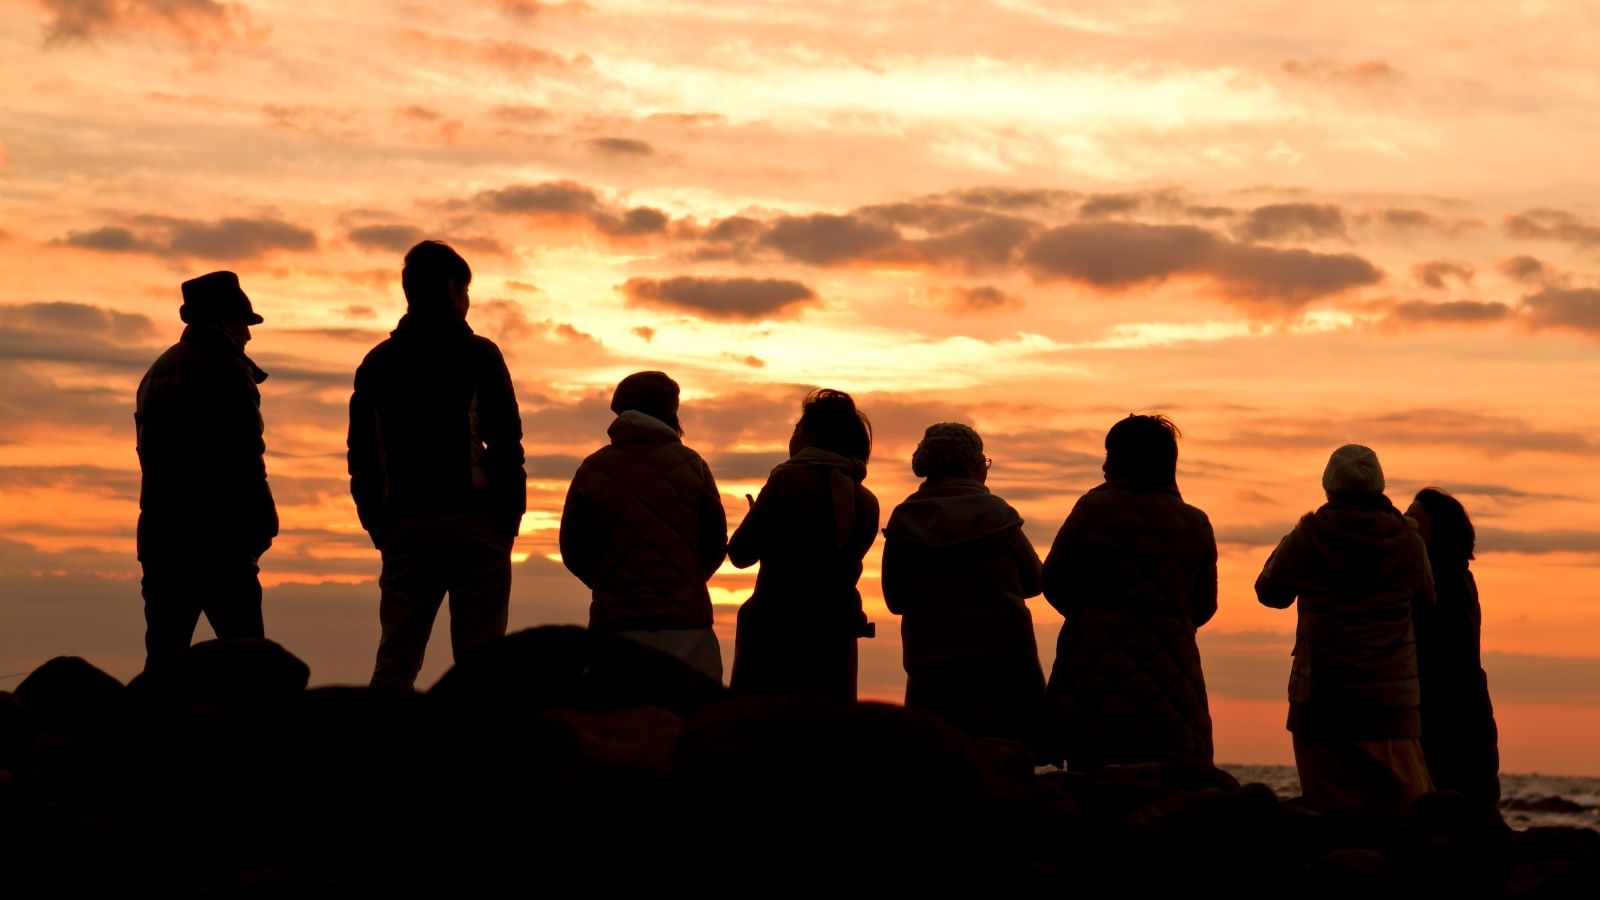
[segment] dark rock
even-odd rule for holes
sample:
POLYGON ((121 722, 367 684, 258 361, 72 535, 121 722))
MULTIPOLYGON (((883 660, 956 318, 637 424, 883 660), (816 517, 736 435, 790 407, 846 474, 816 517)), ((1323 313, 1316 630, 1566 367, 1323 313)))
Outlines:
POLYGON ((44 663, 18 685, 14 696, 31 712, 36 726, 55 730, 78 736, 107 725, 122 712, 126 689, 120 681, 79 657, 56 657, 44 663))
POLYGON ((268 639, 207 640, 158 662, 133 679, 128 688, 133 703, 145 710, 206 703, 258 705, 284 701, 304 691, 309 680, 309 666, 276 643, 268 639))
POLYGON ((1587 811, 1588 807, 1568 799, 1557 796, 1548 796, 1531 800, 1520 798, 1513 798, 1501 804, 1503 809, 1518 811, 1526 811, 1546 813, 1581 813, 1587 811))
POLYGON ((1309 892, 1311 897, 1342 898, 1359 895, 1363 900, 1389 900, 1408 896, 1389 871, 1386 858, 1374 850, 1363 848, 1340 848, 1327 852, 1309 867, 1309 892))
POLYGON ((628 771, 666 772, 671 766, 673 750, 687 728, 683 719, 660 707, 639 707, 632 709, 606 713, 589 713, 552 708, 536 720, 534 737, 542 762, 547 768, 568 773, 575 769, 623 772, 628 771))
POLYGON ((1532 827, 1515 834, 1511 843, 1510 858, 1518 862, 1532 862, 1544 860, 1574 860, 1600 856, 1600 832, 1585 828, 1566 826, 1532 827))

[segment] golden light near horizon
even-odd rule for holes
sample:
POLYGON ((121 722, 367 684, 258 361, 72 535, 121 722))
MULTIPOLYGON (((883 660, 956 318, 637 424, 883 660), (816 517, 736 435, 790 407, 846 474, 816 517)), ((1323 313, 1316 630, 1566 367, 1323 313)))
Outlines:
MULTIPOLYGON (((1600 146, 1590 45, 1597 15, 1583 4, 1388 6, 1236 0, 1197 11, 1172 2, 1055 4, 1024 2, 812 4, 481 1, 444 5, 31 1, 0 23, 0 75, 13 87, 0 111, 0 355, 0 672, 24 671, 54 653, 77 653, 126 676, 140 659, 131 394, 145 366, 178 335, 177 282, 202 271, 233 268, 267 319, 249 350, 273 376, 262 388, 271 474, 285 533, 264 561, 269 630, 305 650, 319 681, 361 681, 376 637, 376 557, 354 519, 341 457, 351 373, 404 310, 397 274, 405 247, 424 236, 451 240, 474 265, 472 325, 504 347, 523 403, 531 504, 519 544, 513 624, 585 620, 587 597, 560 565, 553 532, 576 461, 604 441, 610 387, 629 371, 664 368, 684 386, 686 440, 712 462, 732 524, 782 452, 805 385, 851 390, 878 426, 869 485, 888 509, 914 488, 908 458, 925 425, 948 419, 975 424, 996 461, 992 485, 1021 511, 1042 551, 1077 496, 1098 482, 1103 431, 1128 411, 1166 410, 1184 430, 1179 486, 1212 517, 1222 544, 1222 610, 1202 634, 1221 758, 1286 761, 1281 699, 1293 618, 1258 607, 1249 586, 1273 542, 1320 499, 1317 476, 1332 447, 1359 440, 1380 452, 1397 504, 1428 483, 1460 495, 1479 526, 1485 646, 1508 769, 1600 773, 1600 403, 1600 194, 1591 170, 1600 146)), ((863 645, 863 691, 896 700, 901 688, 897 628, 880 603, 875 549, 861 585, 882 637, 863 645)), ((712 584, 725 645, 752 575, 725 567, 712 584)), ((1034 601, 1047 665, 1060 617, 1034 601)))

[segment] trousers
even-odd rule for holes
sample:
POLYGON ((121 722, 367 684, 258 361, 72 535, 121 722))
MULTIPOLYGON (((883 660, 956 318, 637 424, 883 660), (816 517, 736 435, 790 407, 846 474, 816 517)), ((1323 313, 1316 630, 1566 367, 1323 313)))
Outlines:
POLYGON ((257 561, 246 552, 212 548, 190 552, 166 552, 141 554, 143 573, 141 585, 146 623, 146 669, 158 661, 189 648, 200 617, 203 613, 219 639, 264 638, 261 588, 257 561))
POLYGON ((446 595, 449 599, 450 629, 453 658, 459 660, 466 651, 506 634, 511 580, 511 551, 513 540, 499 536, 489 515, 453 514, 397 522, 386 528, 382 552, 380 620, 382 630, 371 686, 412 687, 422 667, 434 622, 446 595))

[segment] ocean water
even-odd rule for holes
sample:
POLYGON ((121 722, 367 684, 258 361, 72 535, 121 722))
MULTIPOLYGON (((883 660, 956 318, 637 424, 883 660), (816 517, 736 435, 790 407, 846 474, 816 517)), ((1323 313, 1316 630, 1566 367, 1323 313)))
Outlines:
MULTIPOLYGON (((1502 812, 1507 823, 1517 829, 1539 826, 1567 825, 1600 830, 1600 778, 1530 774, 1501 774, 1502 812)), ((1280 797, 1289 798, 1299 795, 1299 784, 1296 771, 1292 766, 1223 764, 1222 767, 1244 783, 1257 782, 1269 785, 1280 797)))

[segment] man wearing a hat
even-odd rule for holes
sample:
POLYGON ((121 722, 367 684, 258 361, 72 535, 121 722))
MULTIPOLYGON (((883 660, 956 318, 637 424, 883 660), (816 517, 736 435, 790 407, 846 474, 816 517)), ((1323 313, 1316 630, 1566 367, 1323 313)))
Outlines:
POLYGON ((279 522, 266 474, 259 385, 268 376, 244 354, 252 326, 262 322, 233 272, 212 272, 183 283, 179 314, 186 327, 178 343, 161 355, 146 373, 138 389, 135 417, 142 481, 137 541, 143 572, 142 590, 145 603, 147 665, 188 648, 202 612, 219 638, 263 637, 262 600, 258 562, 278 532, 279 522))
POLYGON ((352 494, 362 523, 382 557, 380 620, 382 629, 372 685, 410 688, 418 675, 437 612, 448 593, 452 649, 456 655, 505 634, 511 581, 511 551, 527 501, 520 415, 506 361, 493 341, 475 334, 468 325, 470 266, 449 245, 425 240, 407 252, 401 277, 408 309, 389 338, 371 350, 357 371, 349 410, 348 459, 352 494))

